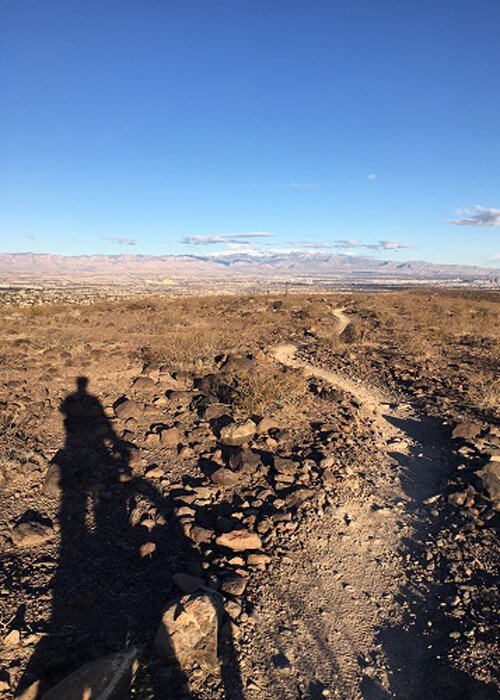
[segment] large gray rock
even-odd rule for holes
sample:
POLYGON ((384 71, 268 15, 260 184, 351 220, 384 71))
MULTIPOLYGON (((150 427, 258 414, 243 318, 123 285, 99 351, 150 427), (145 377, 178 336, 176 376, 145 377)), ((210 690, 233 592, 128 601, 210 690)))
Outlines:
POLYGON ((116 417, 121 420, 125 420, 128 418, 133 418, 137 419, 140 418, 143 412, 143 409, 140 404, 130 399, 126 399, 114 404, 114 412, 116 417))
POLYGON ((137 649, 132 648, 127 650, 96 659, 86 664, 53 687, 42 696, 42 700, 120 700, 128 697, 131 680, 137 668, 137 649))
POLYGON ((172 428, 165 429, 160 432, 160 439, 161 445, 173 448, 178 446, 182 439, 181 433, 177 427, 170 427, 172 428))
POLYGON ((488 493, 492 502, 494 509, 500 511, 500 461, 490 460, 477 474, 481 480, 483 487, 488 493))
POLYGON ((473 421, 464 421, 456 425, 452 432, 452 439, 471 439, 478 436, 481 432, 482 428, 481 424, 473 421))
POLYGON ((224 468, 220 468, 211 474, 211 478, 212 482, 218 485, 223 486, 229 487, 233 486, 237 484, 239 479, 238 474, 237 474, 229 469, 224 468))
POLYGON ((151 389, 155 386, 155 381, 149 376, 145 376, 141 375, 141 376, 135 378, 133 382, 133 388, 139 391, 151 389))
POLYGON ((230 446, 238 446, 247 442, 253 438, 256 431, 256 424, 250 419, 241 423, 234 422, 222 428, 220 432, 220 438, 223 443, 230 446))
POLYGON ((11 533, 11 538, 14 544, 19 547, 26 547, 35 546, 43 543, 51 539, 54 535, 53 529, 48 525, 37 522, 22 522, 15 526, 11 533))
POLYGON ((340 335, 340 337, 345 343, 350 344, 354 343, 359 340, 360 334, 359 329, 355 323, 349 322, 344 329, 340 335))
POLYGON ((154 644, 159 655, 169 660, 175 660, 182 669, 188 669, 195 664, 210 668, 214 667, 217 662, 218 629, 223 610, 221 597, 214 593, 206 591, 195 593, 173 600, 164 611, 160 625, 156 635, 154 644))

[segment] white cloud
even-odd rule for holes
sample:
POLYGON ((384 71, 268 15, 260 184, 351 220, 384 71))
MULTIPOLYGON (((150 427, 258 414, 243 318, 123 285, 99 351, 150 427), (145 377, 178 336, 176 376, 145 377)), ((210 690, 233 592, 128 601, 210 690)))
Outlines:
POLYGON ((369 173, 367 177, 368 180, 375 180, 377 177, 378 176, 374 173, 369 173))
POLYGON ((332 241, 320 241, 302 242, 298 244, 305 248, 316 249, 357 249, 380 250, 394 250, 414 248, 414 246, 394 240, 380 240, 374 243, 363 243, 356 239, 341 239, 332 241))
POLYGON ((494 252, 491 258, 493 260, 500 260, 500 252, 496 252, 495 254, 494 252))
POLYGON ((476 205, 475 206, 456 210, 456 214, 464 216, 464 218, 449 220, 448 223, 459 225, 484 226, 500 226, 500 209, 489 208, 476 205))
POLYGON ((130 238, 126 238, 111 236, 107 237, 103 237, 103 240, 107 240, 113 243, 118 245, 122 245, 135 246, 137 241, 135 240, 137 239, 130 238))
POLYGON ((400 241, 388 240, 383 240, 378 242, 375 246, 371 246, 376 249, 391 250, 403 249, 414 248, 414 246, 412 245, 401 243, 400 241))
POLYGON ((212 235, 198 235, 186 236, 181 239, 181 243, 189 245, 208 245, 220 243, 236 242, 241 244, 243 241, 240 239, 270 238, 274 236, 274 234, 266 232, 245 232, 241 233, 231 233, 212 235))

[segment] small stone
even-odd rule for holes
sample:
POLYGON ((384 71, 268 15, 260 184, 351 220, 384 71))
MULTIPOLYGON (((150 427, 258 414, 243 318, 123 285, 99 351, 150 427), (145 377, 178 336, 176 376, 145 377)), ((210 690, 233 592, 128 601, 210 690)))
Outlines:
POLYGON ((322 458, 319 463, 320 468, 324 469, 328 469, 334 466, 334 457, 331 455, 322 458))
POLYGON ((493 509, 500 511, 500 461, 496 461, 490 460, 481 470, 477 472, 477 476, 481 479, 482 486, 488 493, 493 505, 493 509))
POLYGON ((146 472, 146 477, 151 478, 159 478, 163 476, 164 476, 164 469, 158 466, 152 465, 146 472))
POLYGON ((195 455, 195 454, 194 450, 190 447, 189 446, 185 446, 180 449, 179 454, 179 458, 182 459, 189 459, 195 455))
POLYGON ((449 494, 447 499, 449 503, 453 505, 462 506, 465 502, 467 495, 465 492, 454 492, 456 493, 449 494))
POLYGON ((222 486, 230 487, 236 485, 239 479, 238 475, 234 472, 228 469, 224 468, 220 468, 211 474, 210 479, 216 484, 222 486))
POLYGON ((200 526, 193 526, 191 529, 191 537, 196 543, 201 544, 207 544, 211 542, 215 533, 211 530, 207 529, 200 526))
POLYGON ((255 533, 245 530, 233 530, 233 531, 221 534, 216 539, 216 543, 220 546, 225 547, 234 551, 243 551, 263 548, 260 537, 255 533))
POLYGON ((141 405, 135 401, 128 399, 126 399, 119 402, 115 403, 114 408, 114 412, 116 417, 121 420, 124 420, 128 418, 140 418, 143 411, 143 409, 141 405))
POLYGON ((245 566, 245 562, 243 558, 239 556, 234 556, 229 559, 228 562, 229 565, 237 567, 243 567, 245 566))
POLYGON ((304 489, 299 489, 287 495, 285 500, 288 507, 292 508, 297 507, 312 499, 315 495, 315 491, 311 489, 303 488, 304 489))
POLYGON ((265 566, 269 564, 272 560, 271 556, 263 553, 253 553, 248 555, 247 560, 248 565, 253 566, 265 566))
POLYGON ((223 443, 230 446, 238 446, 250 441, 254 437, 256 429, 255 423, 250 419, 242 423, 232 423, 222 428, 220 432, 220 438, 223 443))
POLYGON ((240 575, 235 573, 227 576, 223 579, 221 587, 222 591, 228 594, 236 596, 241 596, 246 588, 247 583, 247 579, 240 575))
POLYGON ((279 425, 276 420, 269 417, 266 417, 259 421, 257 425, 256 431, 259 436, 270 431, 274 429, 279 429, 279 425))
POLYGON ((151 432, 146 434, 144 443, 149 447, 156 447, 160 445, 160 435, 155 432, 151 432))
POLYGON ((274 468, 278 474, 282 477, 286 475, 291 476, 295 476, 300 467, 300 463, 288 458, 274 457, 274 468))
POLYGON ((162 446, 171 447, 177 447, 181 441, 181 432, 175 427, 160 431, 160 441, 162 446))
POLYGON ((452 439, 471 439, 478 436, 482 429, 481 424, 473 421, 464 421, 456 425, 452 432, 452 439))
POLYGON ((21 637, 19 629, 13 629, 4 637, 3 642, 4 646, 9 647, 16 647, 20 645, 21 637))
POLYGON ((133 382, 133 388, 140 391, 150 389, 154 387, 155 383, 153 379, 149 376, 138 376, 133 382))
POLYGON ((215 403, 216 404, 211 404, 206 407, 203 412, 203 417, 205 421, 210 421, 215 420, 227 415, 230 408, 227 404, 215 403))
POLYGON ((152 530, 156 525, 156 521, 151 518, 146 517, 146 518, 141 521, 140 525, 144 527, 148 530, 148 532, 152 530))
POLYGON ((156 544, 153 542, 146 542, 140 546, 140 557, 143 558, 150 556, 156 551, 156 544))
POLYGON ((241 449, 232 453, 229 458, 229 465, 234 471, 253 474, 261 465, 261 456, 249 449, 241 449))
POLYGON ((226 600, 224 603, 224 608, 227 614, 235 621, 241 614, 242 608, 241 604, 236 601, 230 600, 226 600))

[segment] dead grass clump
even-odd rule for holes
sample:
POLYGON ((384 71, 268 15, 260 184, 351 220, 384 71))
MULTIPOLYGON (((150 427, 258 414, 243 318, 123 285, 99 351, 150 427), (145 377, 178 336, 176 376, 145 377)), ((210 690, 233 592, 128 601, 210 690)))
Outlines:
POLYGON ((54 332, 52 332, 45 337, 38 338, 37 344, 41 349, 54 350, 60 352, 74 352, 82 348, 86 341, 82 338, 81 333, 68 330, 61 330, 54 332))
POLYGON ((224 341, 220 334, 213 331, 200 332, 193 330, 166 333, 151 340, 147 345, 140 348, 139 355, 144 362, 156 362, 163 366, 192 371, 199 371, 212 368, 214 363, 214 359, 224 345, 224 341))
POLYGON ((486 374, 480 374, 475 376, 469 387, 469 395, 473 403, 483 412, 495 415, 500 415, 500 379, 491 377, 486 374))
POLYGON ((271 366, 260 365, 253 369, 245 370, 238 373, 234 394, 234 405, 245 414, 262 416, 279 413, 284 414, 296 414, 299 407, 303 405, 307 390, 307 381, 302 374, 293 370, 276 368, 271 366))
POLYGON ((0 405, 0 484, 4 481, 13 473, 28 450, 27 446, 30 441, 30 433, 33 433, 34 426, 23 420, 21 412, 11 409, 10 410, 5 407, 0 405))

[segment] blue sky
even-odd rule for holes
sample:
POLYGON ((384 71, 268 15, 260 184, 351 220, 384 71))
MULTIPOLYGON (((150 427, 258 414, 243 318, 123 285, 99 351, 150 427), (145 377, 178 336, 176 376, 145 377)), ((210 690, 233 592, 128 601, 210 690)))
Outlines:
POLYGON ((181 0, 0 0, 1 161, 0 166, 0 248, 3 252, 205 254, 225 250, 327 250, 395 258, 500 266, 500 3, 496 0, 418 0, 181 0))

